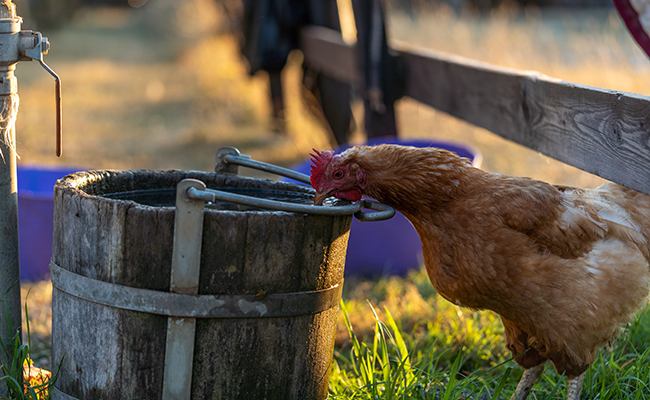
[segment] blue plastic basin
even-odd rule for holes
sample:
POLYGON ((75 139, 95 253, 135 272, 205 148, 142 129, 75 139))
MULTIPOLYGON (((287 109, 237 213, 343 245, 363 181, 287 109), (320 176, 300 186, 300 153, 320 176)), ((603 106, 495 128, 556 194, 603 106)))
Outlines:
MULTIPOLYGON (((349 237, 345 271, 347 275, 375 276, 380 275, 406 275, 409 270, 419 267, 422 263, 422 251, 420 239, 411 223, 398 211, 393 218, 387 221, 362 223, 353 218, 349 237)), ((478 150, 470 146, 454 142, 435 140, 418 140, 379 139, 367 142, 370 146, 383 143, 419 147, 436 147, 452 151, 471 160, 475 166, 480 166, 482 156, 478 150)), ((305 161, 292 168, 306 174, 310 173, 310 161, 305 161)), ((338 153, 352 146, 343 146, 334 150, 338 153)))
POLYGON ((32 281, 41 280, 49 276, 49 264, 52 250, 53 220, 53 188, 57 180, 69 174, 81 170, 68 167, 56 168, 17 166, 18 192, 19 253, 20 257, 21 280, 32 281))

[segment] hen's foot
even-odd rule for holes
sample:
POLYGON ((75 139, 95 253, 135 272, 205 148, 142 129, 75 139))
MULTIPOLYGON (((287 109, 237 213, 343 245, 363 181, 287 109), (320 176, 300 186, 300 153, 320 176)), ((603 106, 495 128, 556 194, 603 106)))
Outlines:
POLYGON ((544 363, 539 365, 525 370, 516 389, 515 393, 510 400, 525 400, 529 394, 535 382, 544 370, 544 363))
POLYGON ((568 377, 567 400, 579 400, 582 386, 585 376, 584 372, 578 376, 568 377))

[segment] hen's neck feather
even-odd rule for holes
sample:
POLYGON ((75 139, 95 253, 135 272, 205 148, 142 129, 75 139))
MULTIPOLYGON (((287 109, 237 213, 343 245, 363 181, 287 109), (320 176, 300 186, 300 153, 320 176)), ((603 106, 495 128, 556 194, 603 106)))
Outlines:
POLYGON ((432 209, 443 207, 448 202, 458 197, 479 181, 486 179, 487 173, 473 167, 469 161, 445 150, 433 148, 420 148, 386 145, 368 147, 354 147, 342 155, 345 159, 356 162, 366 171, 366 185, 365 194, 379 201, 392 206, 406 214, 415 215, 422 213, 430 213, 432 209))

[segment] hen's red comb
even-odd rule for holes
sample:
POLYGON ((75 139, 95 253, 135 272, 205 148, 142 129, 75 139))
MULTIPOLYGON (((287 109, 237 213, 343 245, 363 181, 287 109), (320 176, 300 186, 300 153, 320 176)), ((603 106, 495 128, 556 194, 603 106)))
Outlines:
POLYGON ((315 152, 310 154, 312 163, 310 173, 311 173, 310 180, 311 184, 316 190, 316 184, 321 178, 334 155, 334 151, 319 151, 315 149, 311 149, 315 152))

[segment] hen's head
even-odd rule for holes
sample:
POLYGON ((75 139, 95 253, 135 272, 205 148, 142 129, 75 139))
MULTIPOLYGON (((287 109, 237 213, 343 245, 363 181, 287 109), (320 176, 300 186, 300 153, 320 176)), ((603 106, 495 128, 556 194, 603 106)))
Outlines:
POLYGON ((365 171, 355 162, 340 155, 335 155, 333 151, 319 151, 314 149, 314 153, 311 154, 312 163, 310 180, 312 187, 317 191, 314 200, 314 204, 321 204, 327 197, 334 196, 338 198, 353 201, 357 201, 361 199, 363 190, 366 186, 365 178, 366 176, 365 171))

